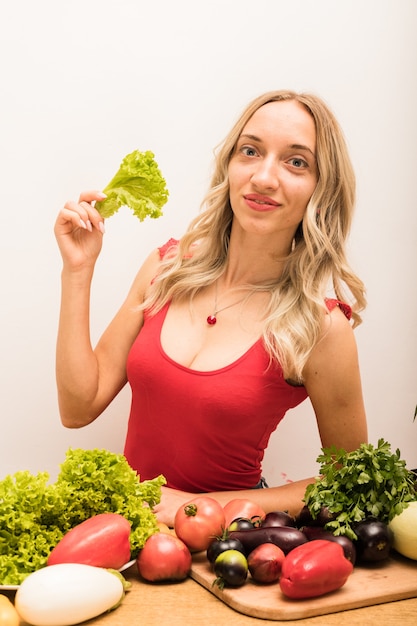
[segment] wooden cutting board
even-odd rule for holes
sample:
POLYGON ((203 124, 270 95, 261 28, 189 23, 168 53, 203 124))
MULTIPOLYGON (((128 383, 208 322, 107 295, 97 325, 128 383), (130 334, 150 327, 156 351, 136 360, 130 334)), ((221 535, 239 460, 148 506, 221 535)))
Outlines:
POLYGON ((417 597, 417 562, 395 554, 382 565, 356 566, 352 574, 344 586, 335 592, 314 599, 296 600, 287 599, 282 593, 278 583, 267 585, 257 584, 249 576, 247 582, 240 588, 222 590, 212 584, 215 578, 205 553, 194 554, 191 577, 232 608, 249 616, 272 620, 291 620, 311 617, 398 600, 417 597))

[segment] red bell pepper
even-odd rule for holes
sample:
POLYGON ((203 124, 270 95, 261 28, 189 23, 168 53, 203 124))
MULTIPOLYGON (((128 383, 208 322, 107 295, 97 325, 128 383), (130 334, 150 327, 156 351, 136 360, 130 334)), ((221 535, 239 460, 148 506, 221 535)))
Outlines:
POLYGON ((121 515, 116 513, 103 513, 91 517, 68 531, 50 553, 47 561, 47 565, 63 563, 77 563, 91 565, 99 567, 118 569, 128 562, 131 558, 130 535, 131 527, 129 521, 121 515))
POLYGON ((281 591, 289 598, 298 599, 317 597, 338 589, 344 585, 353 570, 353 564, 345 556, 342 546, 337 543, 324 540, 313 540, 294 548, 285 558, 282 567, 280 582, 281 591))

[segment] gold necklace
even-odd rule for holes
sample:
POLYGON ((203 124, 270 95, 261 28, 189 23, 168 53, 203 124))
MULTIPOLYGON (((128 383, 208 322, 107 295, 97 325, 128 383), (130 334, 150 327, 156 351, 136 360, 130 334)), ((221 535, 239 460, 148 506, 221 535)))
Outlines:
POLYGON ((252 289, 252 291, 248 294, 236 301, 230 304, 220 308, 217 308, 218 295, 217 290, 217 282, 216 280, 215 289, 215 296, 214 309, 213 313, 208 316, 206 320, 208 325, 212 326, 217 323, 217 314, 227 309, 235 306, 239 304, 252 295, 257 289, 252 289))

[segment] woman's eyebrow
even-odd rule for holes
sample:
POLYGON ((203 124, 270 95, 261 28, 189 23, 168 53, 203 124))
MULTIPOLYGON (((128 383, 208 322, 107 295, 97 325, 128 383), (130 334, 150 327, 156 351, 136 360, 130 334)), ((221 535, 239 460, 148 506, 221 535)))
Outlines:
POLYGON ((260 142, 261 140, 260 138, 254 135, 246 133, 242 133, 239 138, 246 138, 255 141, 260 142))
POLYGON ((315 153, 309 147, 302 144, 293 144, 289 146, 291 149, 307 151, 310 152, 313 157, 316 158, 315 153))
MULTIPOLYGON (((290 144, 289 148, 297 150, 301 150, 305 151, 310 152, 312 156, 316 159, 316 156, 313 150, 307 146, 302 144, 290 144)), ((253 141, 257 142, 261 142, 262 140, 258 136, 246 133, 242 133, 240 136, 240 139, 244 138, 253 141)))

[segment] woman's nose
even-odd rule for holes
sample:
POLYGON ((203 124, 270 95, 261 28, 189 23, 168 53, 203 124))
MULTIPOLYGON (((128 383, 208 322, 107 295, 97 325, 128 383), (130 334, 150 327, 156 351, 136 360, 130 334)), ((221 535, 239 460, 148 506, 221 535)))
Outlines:
POLYGON ((279 167, 275 160, 276 159, 270 159, 266 158, 259 161, 252 175, 252 183, 258 187, 276 189, 279 185, 279 167))

